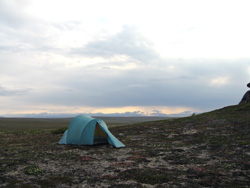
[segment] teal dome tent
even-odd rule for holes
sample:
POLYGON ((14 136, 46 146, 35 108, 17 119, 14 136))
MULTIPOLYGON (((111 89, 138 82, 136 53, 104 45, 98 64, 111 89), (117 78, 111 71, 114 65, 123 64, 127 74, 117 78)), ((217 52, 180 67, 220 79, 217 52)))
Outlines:
POLYGON ((72 120, 68 128, 64 133, 62 138, 61 139, 58 144, 64 144, 85 145, 91 145, 105 143, 112 145, 117 148, 124 147, 126 146, 118 140, 108 129, 107 125, 104 121, 100 119, 96 119, 85 115, 79 115, 72 119, 72 120))

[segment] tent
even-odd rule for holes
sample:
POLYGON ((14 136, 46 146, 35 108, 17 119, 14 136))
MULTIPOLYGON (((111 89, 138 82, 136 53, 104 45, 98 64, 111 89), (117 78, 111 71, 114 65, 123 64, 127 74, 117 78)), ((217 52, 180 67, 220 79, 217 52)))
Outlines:
POLYGON ((114 136, 112 134, 108 129, 107 125, 104 121, 100 119, 96 119, 85 115, 79 115, 72 119, 68 128, 64 133, 62 138, 61 139, 58 144, 64 144, 85 145, 92 145, 97 144, 108 143, 113 146, 117 148, 121 147, 125 147, 126 146, 122 143, 114 136))

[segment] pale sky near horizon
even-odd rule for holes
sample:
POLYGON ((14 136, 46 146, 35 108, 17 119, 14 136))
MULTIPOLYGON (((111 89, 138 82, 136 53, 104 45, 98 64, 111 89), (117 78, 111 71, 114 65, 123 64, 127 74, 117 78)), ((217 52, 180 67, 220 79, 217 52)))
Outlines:
POLYGON ((245 86, 250 80, 250 26, 249 22, 250 14, 250 0, 244 0, 132 0, 123 1, 115 0, 0 0, 0 115, 40 113, 125 113, 149 115, 181 113, 185 111, 198 112, 208 111, 230 105, 238 104, 243 95, 249 89, 245 86))

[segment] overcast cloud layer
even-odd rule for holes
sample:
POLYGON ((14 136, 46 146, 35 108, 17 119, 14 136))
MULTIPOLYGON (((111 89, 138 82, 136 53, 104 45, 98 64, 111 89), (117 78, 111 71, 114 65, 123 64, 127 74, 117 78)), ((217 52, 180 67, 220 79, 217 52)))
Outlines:
POLYGON ((104 114, 129 112, 130 114, 159 115, 180 113, 184 111, 197 112, 202 112, 229 105, 237 104, 247 90, 246 85, 250 80, 250 27, 248 23, 250 18, 249 1, 162 1, 98 1, 94 0, 90 2, 74 0, 69 1, 0 0, 0 115, 39 113, 95 113, 99 112, 104 114))

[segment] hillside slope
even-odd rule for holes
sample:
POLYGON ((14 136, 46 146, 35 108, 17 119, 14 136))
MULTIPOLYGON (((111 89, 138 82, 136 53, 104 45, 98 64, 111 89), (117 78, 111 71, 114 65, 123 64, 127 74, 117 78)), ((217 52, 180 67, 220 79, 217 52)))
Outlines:
MULTIPOLYGON (((135 173, 136 177, 140 177, 138 173, 142 176, 149 171, 151 171, 148 178, 153 177, 159 172, 159 180, 164 175, 169 180, 166 185, 175 185, 179 187, 180 185, 213 187, 214 186, 237 187, 250 186, 250 104, 225 107, 221 109, 195 116, 184 118, 167 120, 155 122, 133 127, 133 134, 136 139, 136 143, 131 139, 126 141, 130 147, 135 145, 135 149, 144 147, 144 149, 140 149, 144 156, 155 157, 158 169, 144 169, 135 173)), ((119 132, 130 132, 130 127, 124 127, 124 129, 120 129, 119 132)), ((127 174, 134 174, 132 170, 127 174)))
POLYGON ((3 134, 0 138, 1 145, 0 148, 1 155, 0 166, 0 182, 3 186, 22 187, 78 187, 84 185, 87 187, 139 187, 249 187, 250 181, 250 104, 225 107, 222 109, 190 117, 150 122, 120 127, 111 128, 111 132, 128 147, 120 149, 115 149, 107 145, 89 146, 69 146, 56 144, 59 140, 62 134, 53 134, 49 132, 21 132, 10 134, 3 134))

